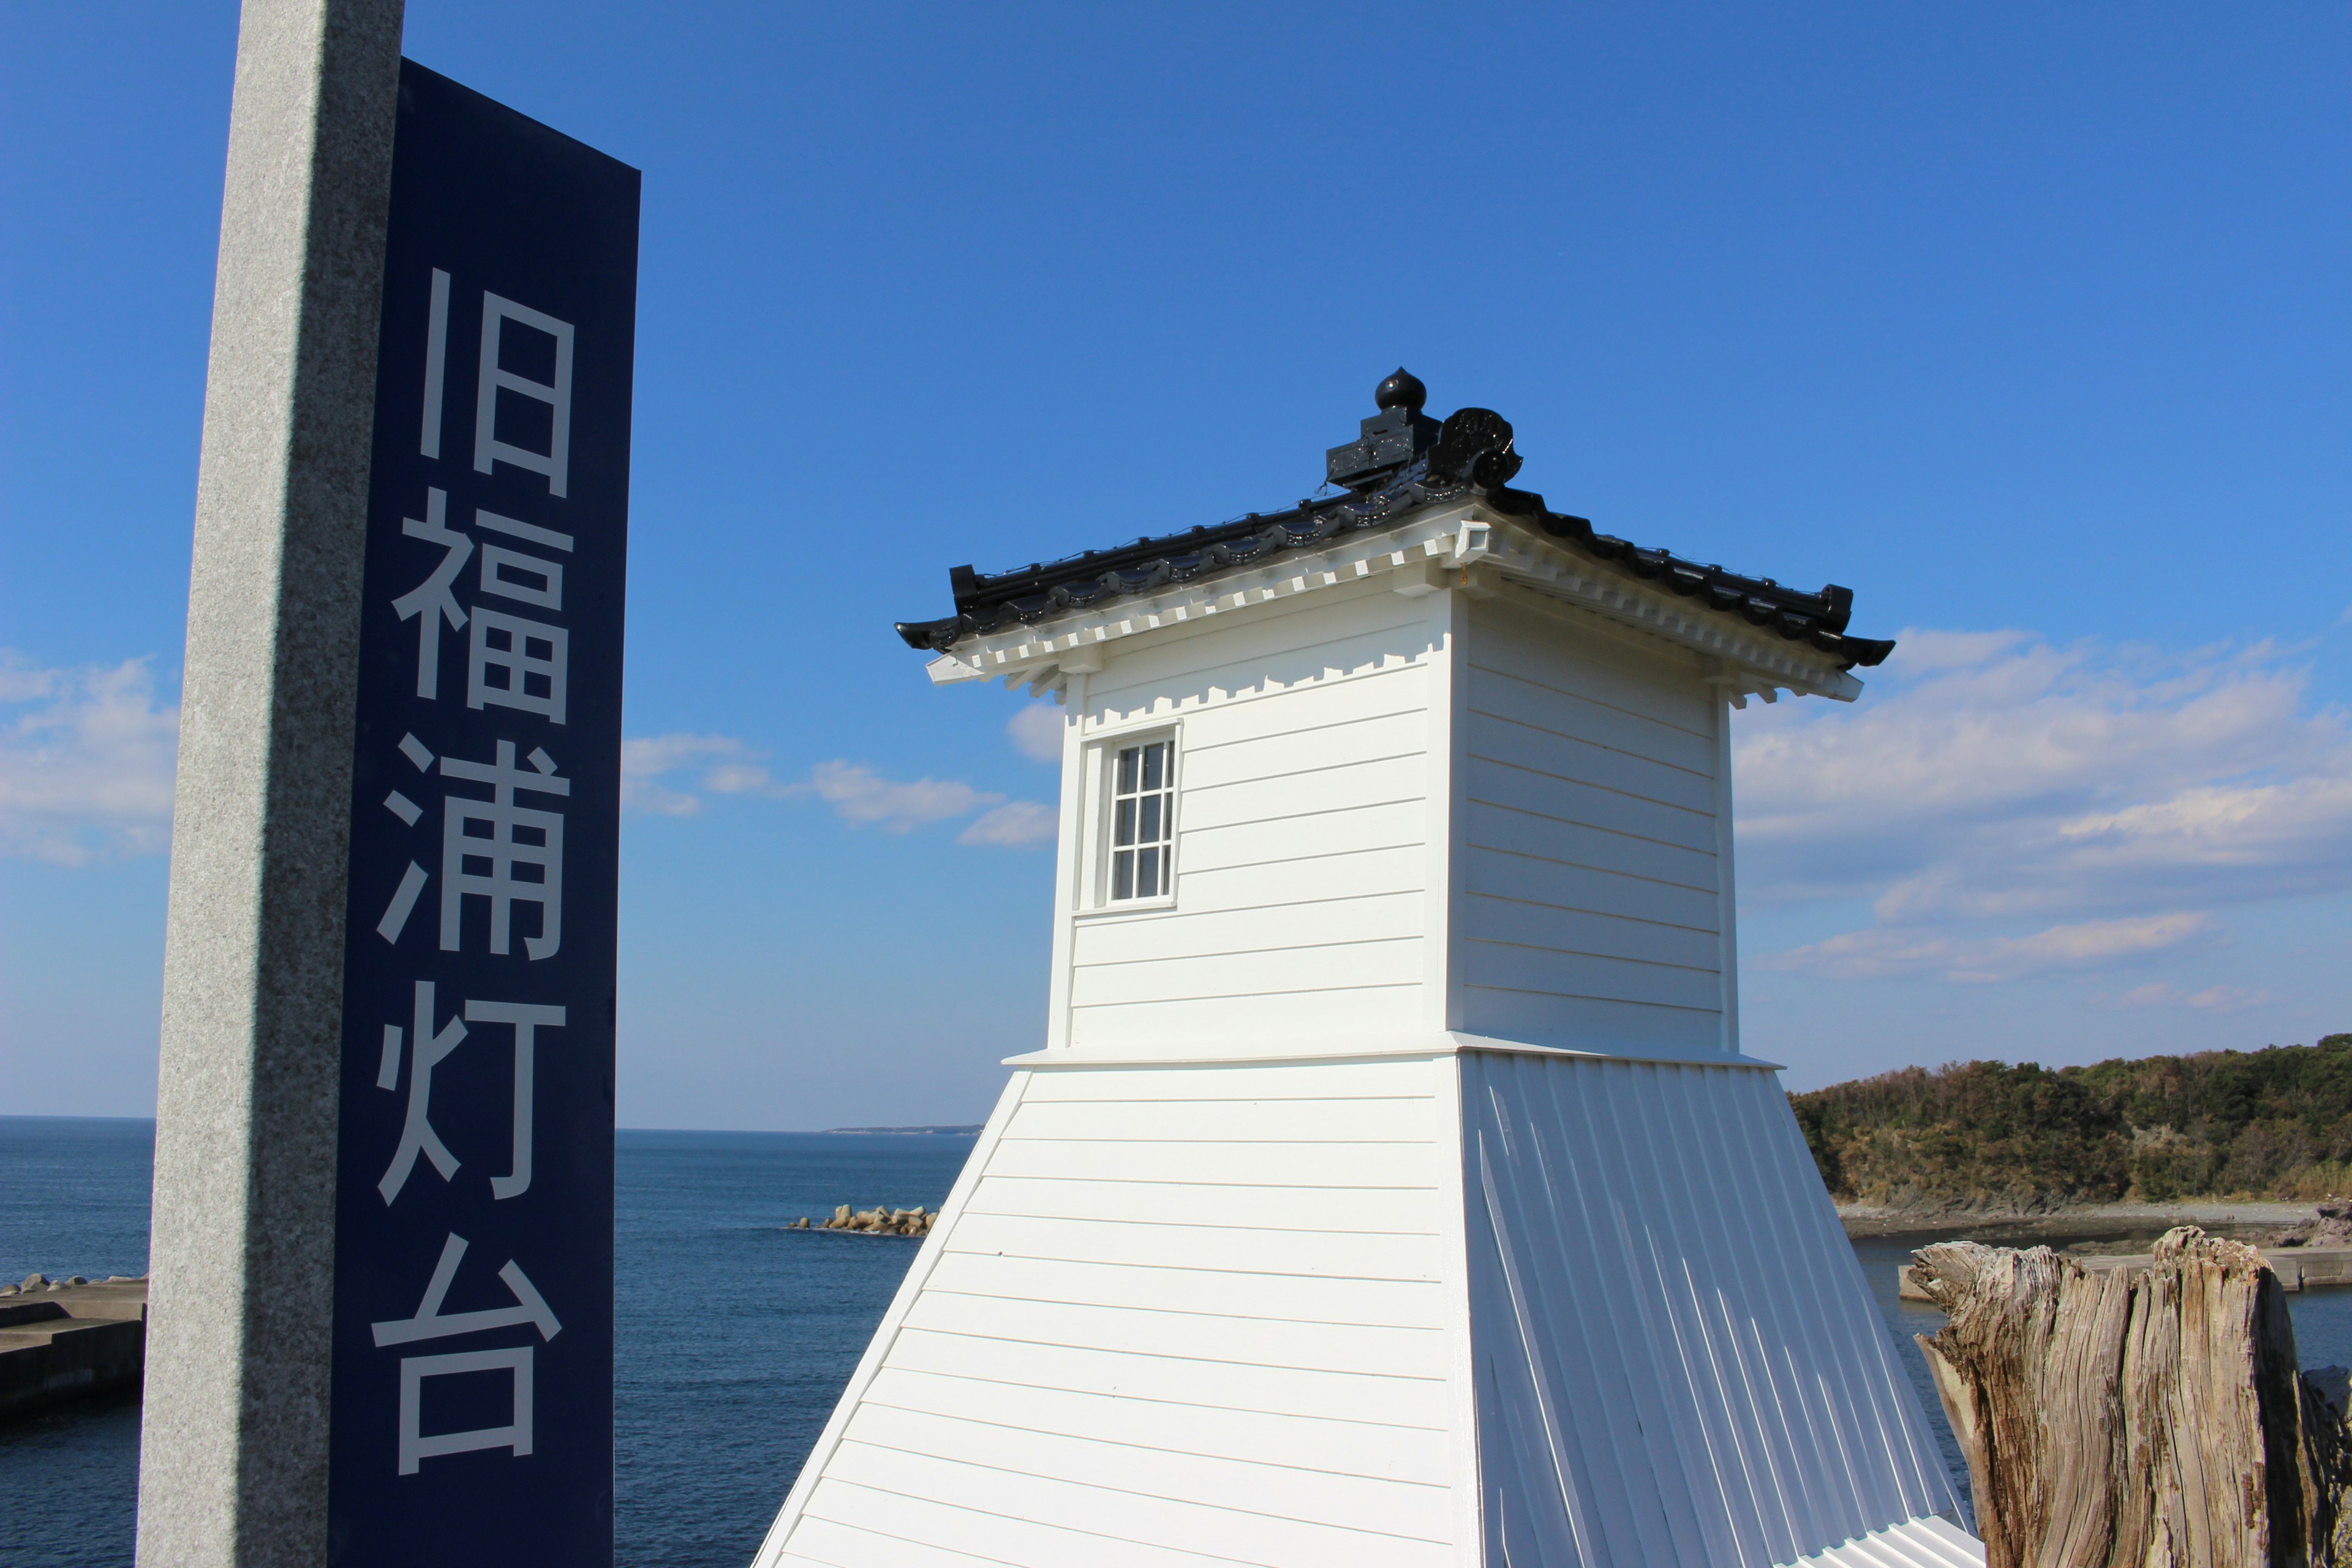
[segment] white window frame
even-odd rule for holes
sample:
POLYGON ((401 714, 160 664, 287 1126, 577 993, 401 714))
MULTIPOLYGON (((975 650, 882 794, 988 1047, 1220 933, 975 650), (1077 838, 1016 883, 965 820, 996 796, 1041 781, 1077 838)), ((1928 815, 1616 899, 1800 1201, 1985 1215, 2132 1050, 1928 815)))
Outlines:
POLYGON ((1168 910, 1175 905, 1181 829, 1182 761, 1180 726, 1161 724, 1101 736, 1089 742, 1086 777, 1090 795, 1086 914, 1110 915, 1168 910), (1158 796, 1166 802, 1160 890, 1149 896, 1113 897, 1115 858, 1122 850, 1115 842, 1118 794, 1118 763, 1120 752, 1157 743, 1167 744, 1167 783, 1158 796))

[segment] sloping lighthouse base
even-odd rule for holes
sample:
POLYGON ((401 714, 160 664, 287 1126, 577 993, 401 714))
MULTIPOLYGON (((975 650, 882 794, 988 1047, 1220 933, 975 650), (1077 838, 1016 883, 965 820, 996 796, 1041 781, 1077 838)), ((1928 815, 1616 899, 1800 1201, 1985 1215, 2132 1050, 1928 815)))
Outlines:
POLYGON ((1182 1063, 1025 1057, 759 1554, 758 1564, 877 1568, 985 1563, 1078 1568, 1221 1563, 1654 1568, 1807 1563, 1979 1564, 1927 1428, 1772 1073, 1755 1064, 1638 1062, 1442 1036, 1409 1047, 1348 1057, 1182 1063))

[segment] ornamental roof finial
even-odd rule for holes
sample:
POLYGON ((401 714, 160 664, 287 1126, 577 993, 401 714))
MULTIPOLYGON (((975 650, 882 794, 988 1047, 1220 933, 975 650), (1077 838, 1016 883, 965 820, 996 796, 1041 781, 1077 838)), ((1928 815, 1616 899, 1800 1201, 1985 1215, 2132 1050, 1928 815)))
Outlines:
POLYGON ((1427 400, 1427 389, 1423 382, 1401 365, 1395 372, 1381 382, 1375 390, 1375 404, 1381 410, 1402 408, 1418 414, 1427 400))

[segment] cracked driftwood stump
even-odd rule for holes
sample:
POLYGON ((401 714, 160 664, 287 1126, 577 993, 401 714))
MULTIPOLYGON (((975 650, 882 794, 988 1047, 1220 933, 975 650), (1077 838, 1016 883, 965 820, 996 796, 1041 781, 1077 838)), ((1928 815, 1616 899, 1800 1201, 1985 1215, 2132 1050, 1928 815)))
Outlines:
POLYGON ((2291 1323, 2278 1280, 2253 1248, 2182 1227, 2158 1240, 2147 1270, 2094 1273, 2042 1247, 2022 1251, 1953 1242, 1919 1250, 1916 1275, 1950 1320, 1938 1334, 1918 1339, 1969 1469, 1988 1568, 2252 1568, 2352 1564, 2352 1524, 2341 1504, 2352 1457, 2343 1416, 2297 1369, 2291 1323))

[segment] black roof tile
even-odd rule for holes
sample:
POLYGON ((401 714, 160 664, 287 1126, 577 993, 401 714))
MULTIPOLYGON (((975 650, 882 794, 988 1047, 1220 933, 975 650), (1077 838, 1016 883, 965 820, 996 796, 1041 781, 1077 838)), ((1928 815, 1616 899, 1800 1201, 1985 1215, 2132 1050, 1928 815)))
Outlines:
POLYGON ((1349 493, 1324 500, 1306 500, 1290 509, 1155 537, 986 576, 965 565, 950 571, 954 616, 897 625, 900 637, 919 651, 947 651, 964 639, 1251 564, 1287 551, 1312 548, 1340 535, 1385 528, 1427 507, 1474 500, 1588 555, 1790 640, 1806 642, 1847 667, 1878 665, 1895 645, 1847 635, 1853 592, 1833 584, 1809 594, 1596 532, 1588 519, 1550 511, 1540 495, 1507 487, 1520 465, 1510 424, 1491 410, 1465 406, 1440 423, 1421 413, 1425 390, 1402 368, 1376 389, 1380 414, 1362 421, 1359 439, 1327 452, 1327 477, 1349 493))

